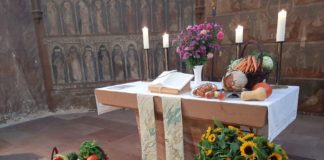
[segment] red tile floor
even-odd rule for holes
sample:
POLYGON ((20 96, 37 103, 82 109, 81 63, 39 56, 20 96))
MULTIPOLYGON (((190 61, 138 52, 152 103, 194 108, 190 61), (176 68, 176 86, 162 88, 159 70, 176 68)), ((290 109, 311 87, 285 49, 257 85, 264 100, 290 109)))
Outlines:
MULTIPOLYGON (((71 114, 52 116, 18 124, 7 127, 0 128, 0 160, 49 160, 51 149, 56 146, 63 152, 67 152, 76 151, 80 145, 84 140, 96 140, 109 155, 112 160, 140 160, 140 143, 134 114, 130 111, 126 110, 118 110, 98 116, 93 112, 81 114, 71 114)), ((295 160, 324 160, 324 117, 320 117, 299 115, 296 121, 285 130, 275 141, 283 146, 291 156, 290 159, 295 160)))

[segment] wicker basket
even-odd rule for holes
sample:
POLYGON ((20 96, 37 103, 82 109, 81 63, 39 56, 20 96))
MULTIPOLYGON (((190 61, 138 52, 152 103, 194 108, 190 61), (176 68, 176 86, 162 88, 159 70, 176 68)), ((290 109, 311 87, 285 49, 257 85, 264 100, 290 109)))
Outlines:
POLYGON ((258 50, 259 50, 260 54, 257 58, 258 62, 260 63, 259 67, 258 67, 256 72, 250 73, 246 73, 246 76, 248 80, 247 86, 246 84, 245 88, 250 89, 256 84, 263 81, 264 80, 268 78, 271 71, 266 71, 262 69, 263 57, 263 51, 261 46, 257 41, 253 40, 249 40, 243 44, 243 48, 240 54, 240 58, 242 58, 244 55, 246 49, 248 45, 252 44, 257 46, 258 50))

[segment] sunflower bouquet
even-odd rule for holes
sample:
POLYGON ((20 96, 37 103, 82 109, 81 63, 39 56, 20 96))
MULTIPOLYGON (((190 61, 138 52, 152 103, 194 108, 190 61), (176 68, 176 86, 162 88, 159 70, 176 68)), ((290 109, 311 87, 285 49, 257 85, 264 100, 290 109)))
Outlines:
POLYGON ((216 128, 208 127, 205 133, 202 134, 201 140, 198 145, 199 149, 199 153, 195 156, 195 160, 288 160, 288 157, 286 153, 281 147, 280 145, 269 142, 267 139, 261 136, 257 136, 252 133, 247 133, 242 131, 235 127, 231 126, 226 127, 220 126, 222 127, 214 127, 216 128))

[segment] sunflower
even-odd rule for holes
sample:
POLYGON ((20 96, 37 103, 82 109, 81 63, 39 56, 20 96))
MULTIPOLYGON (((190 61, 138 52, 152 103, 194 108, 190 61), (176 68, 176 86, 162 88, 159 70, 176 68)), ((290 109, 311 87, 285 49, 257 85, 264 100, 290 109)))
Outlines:
POLYGON ((208 141, 211 142, 215 142, 216 138, 215 134, 210 134, 208 138, 208 141))
POLYGON ((221 132, 222 128, 217 128, 213 130, 214 133, 218 133, 221 132))
POLYGON ((254 153, 253 148, 254 147, 256 147, 256 144, 250 141, 247 141, 243 143, 240 148, 241 156, 245 157, 246 158, 251 158, 255 157, 256 153, 254 153))
POLYGON ((205 138, 205 134, 202 134, 201 139, 202 140, 206 139, 205 138))
POLYGON ((268 142, 267 145, 271 150, 274 146, 274 144, 270 142, 268 142))
POLYGON ((205 150, 205 152, 206 156, 210 156, 212 154, 212 150, 210 149, 209 149, 205 150))
POLYGON ((282 156, 278 153, 272 153, 268 158, 268 160, 282 160, 282 156))
POLYGON ((245 140, 247 140, 254 137, 254 134, 253 133, 249 133, 247 134, 242 138, 245 140))
POLYGON ((245 134, 241 131, 239 131, 238 134, 239 137, 243 137, 244 135, 245 134))
POLYGON ((286 151, 283 150, 283 157, 287 160, 289 159, 287 155, 286 151))
POLYGON ((238 140, 242 143, 246 142, 245 141, 242 137, 237 137, 238 140))
POLYGON ((208 138, 212 129, 211 128, 210 126, 209 126, 206 132, 206 138, 208 138))
POLYGON ((232 130, 236 132, 237 134, 239 131, 239 129, 233 126, 229 125, 228 128, 230 130, 232 130))

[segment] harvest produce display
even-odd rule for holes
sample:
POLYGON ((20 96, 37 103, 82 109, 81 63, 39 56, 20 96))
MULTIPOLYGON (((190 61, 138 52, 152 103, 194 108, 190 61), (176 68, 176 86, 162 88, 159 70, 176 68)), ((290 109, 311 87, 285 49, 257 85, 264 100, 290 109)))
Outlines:
POLYGON ((245 86, 246 85, 248 80, 245 74, 242 72, 238 70, 233 70, 235 71, 228 71, 225 75, 222 80, 223 87, 225 91, 242 91, 245 86))
POLYGON ((270 85, 264 82, 259 82, 261 83, 257 83, 255 86, 254 85, 252 91, 243 91, 240 96, 241 100, 248 101, 252 100, 261 101, 265 100, 268 97, 272 94, 272 89, 270 85))
MULTIPOLYGON (((255 73, 260 65, 260 61, 257 60, 256 56, 251 55, 245 58, 242 58, 232 61, 228 68, 228 70, 239 70, 243 72, 244 73, 255 73)), ((270 71, 273 69, 274 63, 271 57, 267 56, 263 56, 262 69, 265 70, 270 71)))
MULTIPOLYGON (((107 156, 101 148, 93 141, 84 141, 80 147, 79 154, 78 154, 74 152, 67 154, 68 155, 61 154, 55 153, 57 154, 52 155, 52 160, 109 160, 108 156, 107 156)), ((57 152, 56 148, 54 149, 57 152)))
POLYGON ((209 83, 207 83, 200 85, 200 86, 195 89, 194 89, 192 93, 196 96, 210 99, 215 98, 220 99, 224 99, 225 97, 225 93, 221 91, 217 91, 217 86, 213 84, 209 83))

